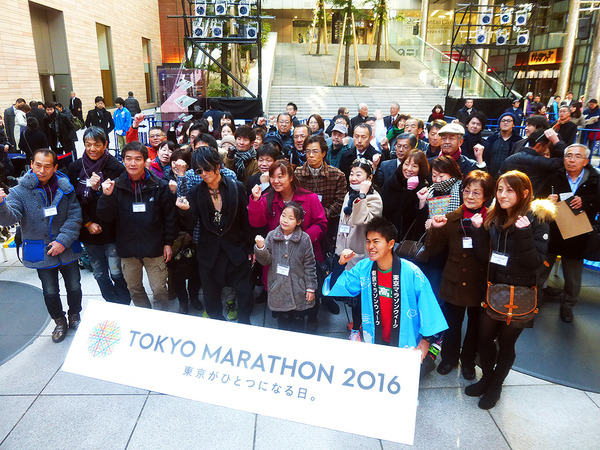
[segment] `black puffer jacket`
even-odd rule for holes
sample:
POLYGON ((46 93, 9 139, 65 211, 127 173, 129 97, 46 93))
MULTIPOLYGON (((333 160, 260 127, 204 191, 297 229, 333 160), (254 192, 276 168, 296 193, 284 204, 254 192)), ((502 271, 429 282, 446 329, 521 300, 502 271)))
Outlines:
POLYGON ((146 177, 141 186, 141 190, 135 195, 129 176, 125 172, 115 180, 115 186, 113 192, 110 196, 103 194, 98 201, 97 208, 97 214, 107 222, 116 222, 116 241, 117 253, 121 258, 134 257, 140 258, 147 257, 157 257, 163 255, 164 245, 172 245, 178 233, 175 202, 176 198, 171 192, 167 183, 146 170, 146 177), (147 212, 133 212, 133 203, 145 202, 147 212))
POLYGON ((541 267, 545 260, 548 248, 549 234, 549 225, 539 219, 547 212, 534 207, 533 211, 526 214, 531 224, 527 227, 519 229, 513 225, 505 230, 493 225, 489 232, 482 227, 473 231, 473 243, 478 258, 484 263, 488 263, 490 259, 489 249, 508 255, 508 261, 506 266, 490 263, 488 280, 493 283, 502 283, 511 285, 532 287, 536 285, 536 272, 541 267), (488 238, 491 245, 486 245, 488 238))

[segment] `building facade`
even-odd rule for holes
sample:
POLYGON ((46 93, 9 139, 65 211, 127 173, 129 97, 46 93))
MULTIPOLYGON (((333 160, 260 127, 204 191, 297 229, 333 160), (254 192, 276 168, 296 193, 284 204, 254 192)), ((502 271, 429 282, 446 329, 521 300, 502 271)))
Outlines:
POLYGON ((0 104, 5 109, 20 97, 30 100, 47 101, 52 100, 68 105, 71 90, 82 100, 84 111, 94 108, 94 98, 99 95, 104 96, 107 106, 111 106, 117 96, 127 98, 127 91, 133 91, 142 108, 156 106, 157 91, 156 66, 162 63, 160 32, 160 18, 157 0, 107 0, 100 2, 87 2, 79 0, 4 0, 0 20, 0 104))

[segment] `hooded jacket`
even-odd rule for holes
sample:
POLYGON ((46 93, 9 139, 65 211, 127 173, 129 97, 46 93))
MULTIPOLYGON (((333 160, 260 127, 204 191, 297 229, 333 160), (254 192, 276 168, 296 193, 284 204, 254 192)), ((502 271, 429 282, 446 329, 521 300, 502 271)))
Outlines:
POLYGON ((0 204, 0 225, 9 226, 20 221, 23 239, 23 262, 26 267, 34 269, 48 269, 71 263, 77 260, 81 252, 81 247, 77 239, 82 221, 81 209, 74 190, 67 177, 59 172, 55 172, 58 179, 58 187, 56 193, 52 199, 48 198, 45 192, 39 185, 39 180, 33 172, 29 171, 10 192, 8 197, 0 204), (47 246, 51 241, 56 241, 62 244, 65 248, 64 252, 54 257, 47 254, 47 246), (57 215, 45 217, 44 212, 46 207, 56 207, 57 215))

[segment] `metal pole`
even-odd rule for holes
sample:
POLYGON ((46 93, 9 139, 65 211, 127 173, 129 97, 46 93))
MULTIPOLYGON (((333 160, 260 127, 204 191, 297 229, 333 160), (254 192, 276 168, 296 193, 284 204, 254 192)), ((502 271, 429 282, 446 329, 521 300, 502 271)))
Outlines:
POLYGON ((557 91, 564 99, 569 88, 571 68, 573 60, 575 41, 577 34, 579 11, 579 0, 571 0, 568 14, 567 27, 567 36, 566 34, 563 50, 562 62, 560 70, 557 91))

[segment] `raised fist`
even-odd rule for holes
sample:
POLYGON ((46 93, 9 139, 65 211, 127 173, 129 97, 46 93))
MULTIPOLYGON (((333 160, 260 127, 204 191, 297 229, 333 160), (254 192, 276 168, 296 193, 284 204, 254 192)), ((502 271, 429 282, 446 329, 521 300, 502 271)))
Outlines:
POLYGON ((107 195, 111 195, 113 192, 115 184, 115 182, 109 178, 102 183, 102 188, 103 194, 107 195))
POLYGON ((261 249, 264 247, 265 241, 264 237, 260 236, 262 235, 258 235, 255 237, 255 241, 257 248, 261 249))

